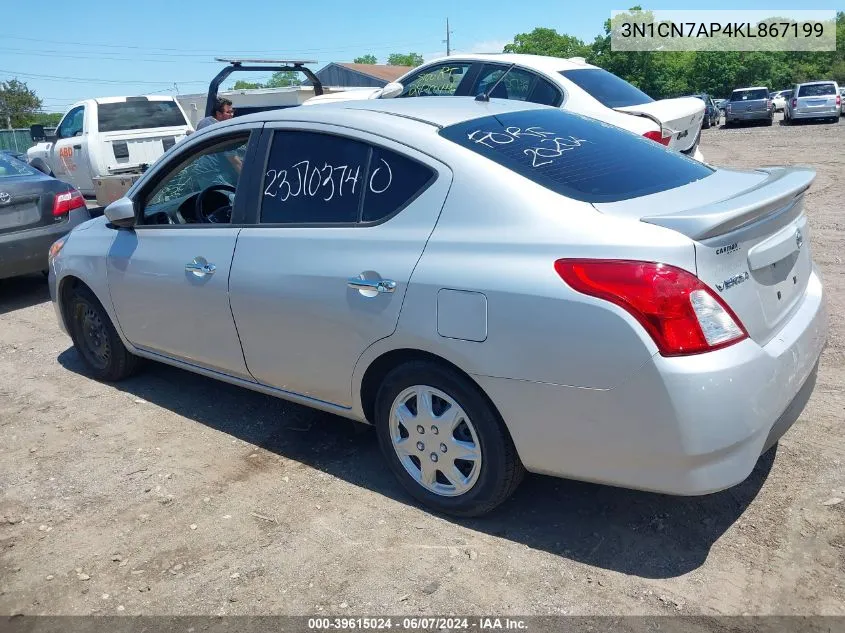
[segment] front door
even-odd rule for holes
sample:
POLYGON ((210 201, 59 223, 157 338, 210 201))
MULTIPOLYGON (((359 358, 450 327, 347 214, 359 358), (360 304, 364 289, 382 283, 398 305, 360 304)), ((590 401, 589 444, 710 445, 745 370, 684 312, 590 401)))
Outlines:
POLYGON ((53 156, 52 163, 55 175, 58 179, 70 184, 84 194, 89 195, 93 194, 93 186, 90 162, 88 155, 88 146, 84 139, 86 110, 85 106, 79 106, 69 111, 58 126, 56 134, 57 138, 52 148, 53 156))
POLYGON ((444 165, 408 147, 382 140, 371 143, 369 139, 309 131, 275 130, 261 189, 260 224, 241 231, 231 271, 230 288, 232 307, 250 373, 263 384, 341 406, 351 406, 351 379, 356 362, 367 347, 394 332, 408 282, 440 214, 451 180, 451 171, 444 165))
POLYGON ((108 256, 108 277, 111 295, 120 326, 128 340, 136 347, 230 375, 249 379, 229 303, 228 280, 239 229, 232 225, 233 207, 236 220, 241 213, 237 189, 242 170, 250 170, 250 161, 246 160, 251 132, 242 131, 211 135, 207 143, 192 144, 169 161, 173 168, 160 170, 161 175, 137 194, 138 222, 134 230, 118 230, 108 256))

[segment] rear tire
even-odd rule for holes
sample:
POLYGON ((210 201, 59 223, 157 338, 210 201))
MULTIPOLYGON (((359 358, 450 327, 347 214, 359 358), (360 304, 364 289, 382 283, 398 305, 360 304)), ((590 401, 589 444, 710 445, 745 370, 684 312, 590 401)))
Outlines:
POLYGON ((140 359, 128 351, 122 342, 106 311, 91 290, 86 287, 78 287, 72 290, 65 304, 65 312, 69 330, 75 347, 84 362, 89 373, 98 380, 113 382, 124 379, 136 371, 140 359))
POLYGON ((488 512, 506 500, 520 484, 525 472, 510 436, 501 418, 477 386, 456 370, 428 361, 413 361, 397 367, 386 376, 376 396, 375 424, 381 448, 390 468, 410 495, 435 511, 461 517, 479 516, 488 512), (456 451, 473 451, 468 459, 450 458, 456 451))

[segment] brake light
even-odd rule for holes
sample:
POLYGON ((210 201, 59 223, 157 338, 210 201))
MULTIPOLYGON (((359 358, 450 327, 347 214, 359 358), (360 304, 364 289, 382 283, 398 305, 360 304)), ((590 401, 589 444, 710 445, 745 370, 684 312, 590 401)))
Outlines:
POLYGON ((792 103, 791 104, 793 108, 797 107, 797 99, 792 99, 792 103))
POLYGON ((836 105, 839 106, 841 105, 841 97, 842 96, 838 95, 836 97, 836 105))
POLYGON ((77 208, 81 208, 86 206, 85 200, 81 193, 75 189, 70 190, 56 195, 54 199, 53 216, 62 216, 77 208))
POLYGON ((767 99, 767 109, 771 109, 773 104, 773 102, 770 98, 768 101, 767 99))
POLYGON ((667 147, 671 139, 671 136, 663 136, 662 131, 648 131, 643 134, 644 137, 659 143, 667 147))
POLYGON ((647 331, 663 356, 682 356, 710 351, 728 346, 747 338, 747 333, 737 317, 718 295, 693 274, 670 265, 640 261, 612 260, 560 259, 555 262, 555 270, 566 283, 578 292, 611 302, 629 312, 647 331))

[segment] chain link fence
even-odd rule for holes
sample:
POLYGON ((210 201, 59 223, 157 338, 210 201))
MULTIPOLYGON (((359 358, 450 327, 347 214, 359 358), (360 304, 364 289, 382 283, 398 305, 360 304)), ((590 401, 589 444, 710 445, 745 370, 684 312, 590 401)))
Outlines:
MULTIPOLYGON (((9 150, 26 154, 26 150, 36 144, 31 140, 30 131, 27 127, 22 129, 0 130, 0 150, 9 150)), ((52 134, 55 132, 55 128, 44 127, 45 133, 52 134)))

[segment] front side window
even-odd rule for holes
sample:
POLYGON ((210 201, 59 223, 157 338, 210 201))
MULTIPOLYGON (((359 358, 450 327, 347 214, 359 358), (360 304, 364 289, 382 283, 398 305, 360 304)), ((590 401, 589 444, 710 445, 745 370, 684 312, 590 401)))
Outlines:
POLYGON ((274 135, 262 187, 261 224, 276 224, 343 225, 380 222, 398 212, 418 195, 433 179, 434 174, 431 169, 407 157, 387 149, 343 136, 311 132, 279 131, 274 135))
POLYGON ((583 116, 557 109, 543 109, 515 112, 480 118, 444 128, 440 135, 497 163, 544 187, 573 199, 588 202, 614 202, 665 191, 710 176, 714 170, 694 160, 682 156, 640 136, 583 116))
POLYGON ((459 62, 442 64, 425 69, 405 83, 403 92, 398 96, 403 97, 432 96, 454 96, 472 64, 459 62))
POLYGON ((608 108, 613 108, 630 106, 653 102, 652 98, 631 84, 610 72, 599 68, 585 68, 562 71, 560 74, 589 94, 595 99, 608 108))
POLYGON ((85 106, 78 106, 70 111, 62 121, 57 131, 57 138, 70 138, 76 136, 81 135, 83 131, 84 115, 85 106))
POLYGON ((144 209, 145 223, 168 224, 199 223, 225 223, 230 221, 231 211, 249 140, 249 135, 238 136, 199 150, 181 162, 157 184, 145 198, 144 209))

